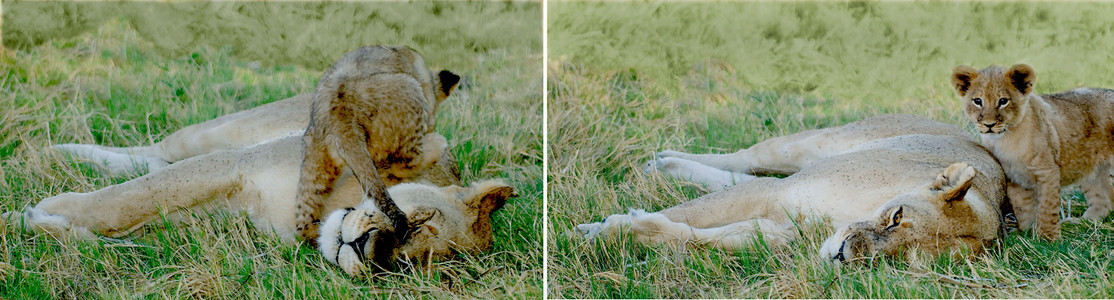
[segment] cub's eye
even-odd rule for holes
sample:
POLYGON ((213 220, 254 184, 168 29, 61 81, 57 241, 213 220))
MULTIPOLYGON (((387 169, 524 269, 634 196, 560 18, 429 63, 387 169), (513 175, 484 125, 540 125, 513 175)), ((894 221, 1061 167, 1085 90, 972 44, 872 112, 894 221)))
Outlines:
POLYGON ((1005 106, 1008 102, 1009 104, 1009 99, 1007 98, 1000 98, 998 101, 998 106, 1005 106))
POLYGON ((892 228, 900 224, 903 214, 903 207, 899 206, 894 212, 891 217, 890 220, 890 224, 887 228, 887 229, 892 228))
POLYGON ((980 107, 983 105, 982 100, 981 98, 975 98, 973 99, 972 100, 973 104, 980 107))

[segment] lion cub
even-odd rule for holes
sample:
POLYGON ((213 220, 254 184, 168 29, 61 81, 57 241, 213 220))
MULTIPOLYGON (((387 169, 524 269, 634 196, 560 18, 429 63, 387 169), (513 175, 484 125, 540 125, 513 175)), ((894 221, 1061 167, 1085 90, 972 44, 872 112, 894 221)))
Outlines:
POLYGON ((431 75, 419 53, 405 46, 374 46, 364 47, 348 53, 327 70, 319 81, 313 100, 309 124, 303 137, 305 152, 297 193, 296 224, 302 240, 312 244, 317 239, 319 219, 324 202, 332 192, 337 179, 347 169, 357 178, 364 192, 364 201, 370 201, 393 222, 394 233, 391 237, 393 245, 404 243, 409 230, 407 217, 386 191, 388 186, 416 176, 424 169, 434 164, 447 146, 446 139, 434 131, 435 112, 439 104, 448 97, 459 81, 460 77, 446 70, 431 75))
POLYGON ((1114 91, 1107 89, 1082 88, 1054 94, 1036 95, 1031 93, 1036 76, 1032 67, 1020 63, 1007 70, 994 65, 978 71, 968 66, 958 66, 953 70, 951 81, 961 99, 964 110, 982 136, 983 143, 1000 161, 1011 183, 1007 193, 1022 229, 1034 226, 1038 235, 1049 239, 1058 239, 1060 235, 1059 221, 1060 187, 1079 182, 1090 207, 1081 217, 1092 220, 1099 220, 1107 216, 1111 209, 1114 192, 1109 174, 1111 159, 1114 155, 1114 91))

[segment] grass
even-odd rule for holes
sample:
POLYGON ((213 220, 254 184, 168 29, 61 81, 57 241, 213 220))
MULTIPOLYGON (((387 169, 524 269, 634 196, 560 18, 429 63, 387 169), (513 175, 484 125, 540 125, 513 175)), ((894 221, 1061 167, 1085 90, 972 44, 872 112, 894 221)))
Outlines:
MULTIPOLYGON (((253 227, 245 215, 219 214, 189 226, 153 223, 126 238, 132 243, 59 241, 46 235, 22 233, 16 224, 0 225, 0 298, 327 298, 541 298, 542 98, 539 4, 478 3, 366 4, 333 3, 320 8, 327 12, 353 4, 357 13, 384 10, 394 14, 373 20, 405 19, 394 33, 369 41, 370 34, 346 36, 335 45, 297 39, 288 43, 319 43, 312 49, 295 48, 291 57, 278 56, 286 43, 251 44, 239 37, 254 35, 253 27, 213 37, 209 30, 205 38, 168 51, 136 27, 162 25, 132 18, 106 18, 85 10, 70 11, 71 21, 104 20, 74 25, 73 34, 0 49, 0 211, 12 211, 62 192, 87 192, 125 181, 129 178, 106 178, 87 166, 70 162, 41 151, 47 146, 60 143, 86 143, 121 146, 146 145, 186 126, 312 90, 323 69, 314 59, 334 60, 350 48, 318 57, 312 52, 367 43, 407 44, 422 52, 431 68, 445 68, 465 76, 465 83, 441 106, 437 130, 449 139, 450 147, 460 162, 464 181, 502 177, 521 193, 494 216, 495 248, 490 252, 437 262, 429 269, 410 270, 367 278, 353 278, 328 263, 311 248, 288 244, 253 227), (498 37, 477 31, 486 25, 479 20, 506 27, 498 37), (447 35, 442 39, 417 38, 435 31, 447 35), (435 20, 425 29, 417 19, 435 20), (435 11, 452 13, 436 18, 435 11)), ((352 19, 314 20, 309 28, 328 28, 318 38, 335 37, 352 19)), ((8 38, 22 26, 18 18, 7 18, 22 3, 5 3, 4 35, 8 38)), ((318 5, 302 3, 306 10, 294 10, 295 5, 275 6, 274 13, 318 11, 318 5)), ((282 23, 264 27, 284 31, 295 25, 282 23)), ((208 25, 217 28, 236 27, 214 21, 208 25)), ((81 4, 65 4, 57 7, 80 8, 81 4)), ((269 19, 257 13, 251 18, 269 19)))
MULTIPOLYGON (((882 113, 907 113, 969 128, 947 79, 953 66, 1028 63, 1038 71, 1037 93, 1045 93, 1083 86, 1114 87, 1114 74, 1108 72, 1114 46, 1114 6, 1110 3, 893 3, 858 2, 826 3, 632 3, 550 2, 549 7, 548 120, 549 294, 561 298, 1110 298, 1114 291, 1109 274, 1114 273, 1114 221, 1065 225, 1062 241, 1048 242, 1015 232, 1004 238, 1004 247, 966 260, 935 259, 879 260, 867 265, 832 265, 816 255, 823 239, 834 231, 822 224, 804 225, 802 238, 781 249, 761 244, 736 252, 702 248, 641 245, 625 234, 591 243, 576 236, 573 226, 639 207, 653 212, 705 194, 704 188, 685 182, 643 175, 640 166, 656 152, 669 149, 700 153, 732 152, 769 138, 815 128, 834 126, 882 113)), ((1086 205, 1077 191, 1064 198, 1074 216, 1080 216, 1086 205)))

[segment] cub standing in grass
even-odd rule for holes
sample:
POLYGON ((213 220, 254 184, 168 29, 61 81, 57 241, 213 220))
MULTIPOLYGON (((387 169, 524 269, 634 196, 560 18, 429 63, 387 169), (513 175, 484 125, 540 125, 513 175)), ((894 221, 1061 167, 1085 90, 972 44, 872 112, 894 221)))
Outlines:
POLYGON ((1019 63, 1008 69, 992 66, 979 70, 966 66, 958 66, 953 70, 951 81, 959 95, 965 112, 982 136, 983 143, 1000 161, 1009 179, 1008 196, 1021 228, 1035 227, 1036 233, 1045 238, 1056 240, 1060 237, 1060 190, 1062 186, 1079 182, 1090 207, 1081 217, 1091 220, 1100 220, 1108 215, 1112 206, 1111 196, 1114 192, 1110 176, 1111 160, 1114 156, 1114 91, 1107 89, 1081 88, 1055 94, 1041 95, 1032 94, 1036 76, 1032 67, 1019 63))

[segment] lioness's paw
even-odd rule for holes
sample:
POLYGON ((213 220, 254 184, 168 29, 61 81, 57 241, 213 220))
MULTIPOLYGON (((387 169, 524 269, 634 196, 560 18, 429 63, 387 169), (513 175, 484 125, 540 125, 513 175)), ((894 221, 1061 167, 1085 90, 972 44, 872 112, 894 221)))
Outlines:
POLYGON ((685 154, 685 153, 677 151, 670 150, 667 150, 659 152, 656 154, 656 158, 660 158, 675 157, 685 154))
POLYGON ((603 221, 594 223, 581 224, 577 225, 577 230, 585 239, 592 240, 602 235, 605 235, 617 230, 621 226, 625 226, 631 224, 631 216, 623 214, 615 214, 605 218, 603 221))
POLYGON ((678 172, 679 166, 683 161, 680 159, 669 157, 664 158, 660 158, 648 161, 644 166, 643 171, 647 174, 653 174, 657 173, 675 176, 678 172))
POLYGON ((348 274, 354 276, 363 272, 367 261, 376 261, 382 258, 372 257, 377 253, 374 248, 382 245, 375 245, 378 235, 389 234, 392 230, 390 221, 383 213, 376 210, 367 210, 359 208, 346 208, 334 211, 328 216, 319 228, 318 249, 328 261, 338 266, 348 274))
POLYGON ((3 213, 3 217, 6 223, 18 226, 22 225, 23 229, 29 232, 40 232, 49 234, 57 238, 63 238, 74 237, 83 240, 95 240, 97 236, 85 227, 79 226, 72 226, 71 222, 64 216, 49 213, 41 209, 28 206, 21 213, 13 211, 3 213))

